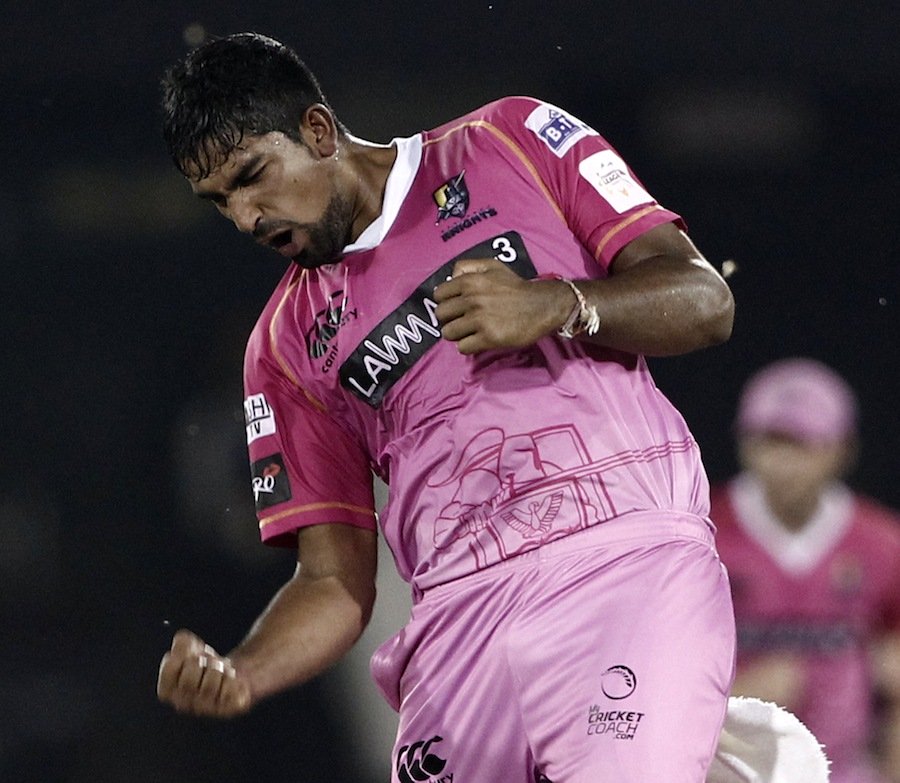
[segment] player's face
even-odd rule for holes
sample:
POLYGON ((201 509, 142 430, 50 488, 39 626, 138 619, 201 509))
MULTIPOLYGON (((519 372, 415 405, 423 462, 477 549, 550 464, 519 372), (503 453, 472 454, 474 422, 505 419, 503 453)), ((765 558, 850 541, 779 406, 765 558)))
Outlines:
POLYGON ((824 488, 844 471, 850 456, 850 446, 843 442, 819 444, 808 444, 779 434, 747 436, 741 440, 740 454, 743 464, 761 480, 770 498, 780 505, 791 506, 802 504, 814 505, 824 488))
POLYGON ((352 206, 338 188, 336 156, 327 157, 317 156, 309 148, 279 132, 273 132, 260 136, 246 136, 239 147, 229 151, 206 178, 191 178, 192 189, 199 197, 213 201, 219 211, 242 232, 252 234, 256 241, 307 268, 311 268, 334 262, 345 245, 349 244, 352 219, 352 206))

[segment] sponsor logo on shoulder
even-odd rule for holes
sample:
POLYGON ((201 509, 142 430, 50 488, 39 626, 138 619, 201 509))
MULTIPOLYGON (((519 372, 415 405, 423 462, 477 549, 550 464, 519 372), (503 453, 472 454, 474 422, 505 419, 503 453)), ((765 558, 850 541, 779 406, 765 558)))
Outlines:
POLYGON ((623 213, 634 207, 654 202, 653 197, 631 176, 625 163, 612 149, 598 151, 581 161, 579 165, 579 174, 619 213, 623 213))
POLYGON ((274 414, 263 393, 247 396, 243 402, 248 445, 261 437, 275 434, 276 426, 274 414))
POLYGON ((597 135, 597 132, 573 116, 550 104, 542 103, 531 112, 525 122, 525 126, 537 135, 557 157, 562 158, 578 140, 589 135, 597 135))
POLYGON ((291 499, 292 495, 288 474, 281 454, 277 453, 252 463, 251 469, 252 483, 255 504, 257 512, 291 499))

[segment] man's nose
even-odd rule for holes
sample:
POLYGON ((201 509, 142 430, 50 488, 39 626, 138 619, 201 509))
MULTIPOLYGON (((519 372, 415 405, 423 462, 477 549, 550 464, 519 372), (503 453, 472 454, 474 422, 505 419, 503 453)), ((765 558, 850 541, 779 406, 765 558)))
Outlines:
POLYGON ((238 229, 244 233, 252 233, 261 217, 260 211, 249 200, 238 197, 229 206, 230 217, 238 229))

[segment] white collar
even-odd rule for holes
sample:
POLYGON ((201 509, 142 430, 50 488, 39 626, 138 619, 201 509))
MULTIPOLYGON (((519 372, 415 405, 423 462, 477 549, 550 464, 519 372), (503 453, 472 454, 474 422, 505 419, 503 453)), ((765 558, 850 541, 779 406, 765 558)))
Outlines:
POLYGON ((761 482, 745 471, 730 484, 730 496, 736 512, 737 521, 747 534, 769 553, 785 572, 798 576, 806 574, 813 570, 842 537, 851 523, 853 502, 852 492, 843 483, 835 482, 826 488, 812 517, 801 529, 795 532, 788 529, 776 518, 767 502, 761 482))
POLYGON ((390 144, 397 147, 397 155, 387 179, 381 213, 365 228, 356 241, 344 248, 342 254, 347 254, 372 249, 381 243, 391 228, 411 187, 419 166, 422 154, 422 136, 418 134, 407 138, 394 138, 390 144))

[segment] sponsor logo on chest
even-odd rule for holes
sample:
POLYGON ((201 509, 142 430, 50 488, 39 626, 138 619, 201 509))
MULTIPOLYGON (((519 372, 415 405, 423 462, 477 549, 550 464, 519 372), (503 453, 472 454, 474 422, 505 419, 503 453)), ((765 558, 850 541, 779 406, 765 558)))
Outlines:
POLYGON ((450 278, 455 263, 460 260, 492 257, 505 263, 522 278, 534 278, 536 271, 518 232, 507 232, 477 244, 444 264, 419 285, 412 294, 374 328, 366 336, 342 364, 339 371, 341 385, 351 393, 373 407, 379 407, 385 395, 398 380, 441 339, 440 325, 435 314, 437 304, 432 297, 435 286, 450 278))

